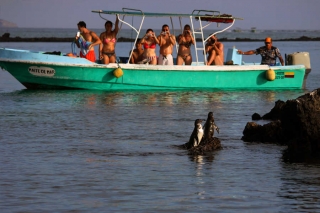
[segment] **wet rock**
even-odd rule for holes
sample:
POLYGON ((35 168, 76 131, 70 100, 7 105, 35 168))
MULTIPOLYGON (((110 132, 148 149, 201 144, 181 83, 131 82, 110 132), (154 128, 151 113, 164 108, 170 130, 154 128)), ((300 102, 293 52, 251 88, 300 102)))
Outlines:
POLYGON ((285 102, 283 101, 279 100, 275 102, 275 106, 270 112, 265 114, 265 115, 262 116, 262 119, 266 119, 273 120, 279 119, 282 112, 283 106, 284 108, 285 102))
POLYGON ((268 142, 277 143, 289 146, 285 153, 285 158, 294 161, 303 161, 312 158, 320 158, 320 89, 316 89, 316 90, 301 96, 296 99, 288 100, 285 102, 279 100, 275 103, 275 107, 268 113, 263 116, 263 119, 272 119, 273 121, 262 126, 253 122, 248 122, 244 130, 242 140, 249 142, 255 141, 256 142, 268 142))
POLYGON ((255 112, 252 116, 252 120, 260 120, 261 118, 260 114, 256 113, 255 112))
POLYGON ((214 137, 210 139, 205 139, 202 141, 201 141, 200 145, 196 147, 192 147, 192 148, 188 150, 188 154, 191 155, 205 155, 208 153, 210 153, 216 150, 218 150, 222 149, 221 142, 219 138, 214 137))
POLYGON ((178 146, 179 148, 186 149, 188 150, 188 154, 191 155, 208 155, 206 154, 211 153, 214 151, 222 149, 221 142, 219 138, 214 137, 210 139, 203 139, 199 145, 195 147, 191 147, 188 142, 182 145, 178 146))
POLYGON ((286 145, 283 143, 284 137, 282 130, 280 119, 276 121, 273 121, 269 123, 264 125, 260 125, 254 122, 248 122, 243 132, 243 136, 241 139, 247 142, 256 142, 271 143, 275 143, 283 145, 286 145))
POLYGON ((10 33, 4 33, 2 36, 2 38, 9 38, 10 37, 10 33))

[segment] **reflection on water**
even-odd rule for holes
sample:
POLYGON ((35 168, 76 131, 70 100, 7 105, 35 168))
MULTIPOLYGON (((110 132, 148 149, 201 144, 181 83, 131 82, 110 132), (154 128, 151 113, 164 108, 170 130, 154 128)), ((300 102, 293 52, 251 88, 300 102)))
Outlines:
MULTIPOLYGON (((99 105, 103 103, 108 106, 125 105, 130 105, 145 104, 149 106, 159 105, 164 106, 173 106, 179 104, 191 105, 192 104, 206 104, 214 102, 218 108, 219 107, 219 103, 223 97, 224 94, 221 92, 213 93, 191 92, 187 91, 187 92, 182 91, 178 92, 141 92, 110 92, 88 91, 82 91, 80 95, 85 94, 86 102, 89 106, 95 105, 99 105)), ((68 92, 67 90, 63 92, 68 92)))
MULTIPOLYGON (((228 91, 206 92, 188 91, 168 92, 164 91, 142 92, 121 92, 85 91, 41 91, 48 94, 57 92, 62 93, 69 93, 74 96, 78 95, 80 97, 75 97, 76 99, 81 98, 85 98, 88 106, 99 105, 102 103, 107 106, 130 105, 144 104, 150 106, 160 105, 163 106, 172 106, 181 104, 188 105, 200 105, 213 104, 218 108, 222 107, 224 102, 236 102, 240 103, 246 100, 250 97, 252 98, 252 103, 261 98, 264 101, 271 103, 271 104, 280 99, 284 100, 281 93, 276 91, 262 91, 258 93, 253 91, 239 91, 241 92, 228 91)), ((286 97, 295 98, 304 94, 304 90, 297 90, 293 91, 287 91, 286 97)), ((18 93, 29 93, 29 90, 23 90, 18 93)))

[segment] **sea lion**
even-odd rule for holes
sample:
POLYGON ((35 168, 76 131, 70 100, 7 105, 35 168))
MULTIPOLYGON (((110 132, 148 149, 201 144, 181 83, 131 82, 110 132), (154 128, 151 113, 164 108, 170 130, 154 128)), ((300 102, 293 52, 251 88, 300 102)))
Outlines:
POLYGON ((215 128, 218 133, 219 133, 219 129, 215 124, 213 114, 213 112, 209 112, 208 115, 208 117, 204 126, 204 137, 209 140, 210 139, 212 139, 214 134, 214 130, 215 128))
POLYGON ((203 136, 203 134, 202 121, 201 119, 196 119, 194 125, 194 129, 190 137, 189 142, 189 147, 195 147, 199 145, 203 136))

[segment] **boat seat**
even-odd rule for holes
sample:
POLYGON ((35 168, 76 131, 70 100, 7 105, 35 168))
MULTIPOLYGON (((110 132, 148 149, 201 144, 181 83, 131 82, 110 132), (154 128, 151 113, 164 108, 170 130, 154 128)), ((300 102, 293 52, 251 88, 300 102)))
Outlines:
POLYGON ((230 61, 232 60, 234 65, 242 65, 242 55, 237 53, 238 49, 234 48, 229 48, 227 52, 227 54, 226 61, 230 61))

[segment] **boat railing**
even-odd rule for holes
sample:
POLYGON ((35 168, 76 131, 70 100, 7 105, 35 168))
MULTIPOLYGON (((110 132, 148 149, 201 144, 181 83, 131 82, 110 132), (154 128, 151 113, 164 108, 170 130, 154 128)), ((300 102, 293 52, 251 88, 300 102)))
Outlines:
POLYGON ((129 59, 127 62, 128 63, 130 63, 130 60, 132 56, 134 48, 135 48, 135 45, 139 37, 143 24, 145 16, 142 10, 129 8, 122 8, 123 12, 128 12, 132 11, 135 12, 140 12, 142 17, 142 18, 139 28, 137 29, 133 26, 127 22, 124 21, 124 17, 126 16, 123 16, 123 20, 119 19, 119 21, 127 25, 136 32, 136 37, 131 50, 130 52, 129 59))
MULTIPOLYGON (((190 19, 192 31, 194 39, 196 40, 196 34, 200 34, 201 35, 202 47, 198 47, 197 44, 197 42, 195 42, 194 47, 195 47, 196 61, 197 65, 199 62, 198 51, 203 51, 203 54, 206 55, 205 46, 203 31, 204 28, 203 28, 201 19, 199 19, 199 24, 200 26, 199 31, 195 30, 193 21, 193 17, 191 16, 190 15, 190 19)), ((204 59, 205 65, 207 61, 206 57, 205 56, 204 59)))
POLYGON ((201 10, 195 9, 197 10, 193 10, 192 15, 196 15, 195 16, 199 15, 214 16, 218 16, 220 15, 220 11, 206 10, 201 10), (202 14, 203 12, 207 13, 206 12, 212 13, 212 15, 208 14, 202 14))

